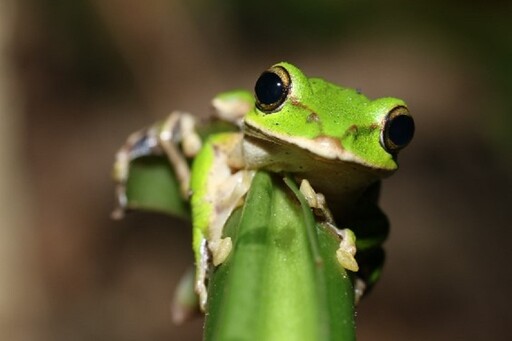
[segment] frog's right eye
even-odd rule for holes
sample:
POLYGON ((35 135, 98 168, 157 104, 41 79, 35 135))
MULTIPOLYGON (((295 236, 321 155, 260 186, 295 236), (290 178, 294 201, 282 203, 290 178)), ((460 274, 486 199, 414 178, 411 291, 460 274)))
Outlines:
POLYGON ((258 109, 264 112, 269 113, 276 111, 286 99, 290 89, 291 81, 288 72, 282 66, 275 66, 262 73, 255 84, 256 106, 258 109))
POLYGON ((390 111, 386 117, 384 127, 381 134, 381 143, 388 152, 392 153, 396 153, 407 145, 413 139, 415 127, 414 122, 406 107, 400 106, 390 111))

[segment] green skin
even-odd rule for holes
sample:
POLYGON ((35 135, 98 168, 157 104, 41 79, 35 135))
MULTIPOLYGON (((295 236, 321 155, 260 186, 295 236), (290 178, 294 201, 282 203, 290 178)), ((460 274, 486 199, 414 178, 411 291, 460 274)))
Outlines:
POLYGON ((307 184, 303 192, 305 196, 325 200, 309 201, 319 220, 342 229, 340 250, 350 258, 357 248, 355 259, 360 266, 355 268, 347 265, 338 258, 343 267, 357 272, 356 276, 364 282, 367 291, 379 277, 384 256, 381 246, 388 233, 387 219, 377 205, 380 179, 391 175, 398 167, 396 159, 398 150, 406 145, 396 147, 384 132, 389 118, 396 114, 409 116, 405 103, 401 99, 389 98, 370 100, 356 90, 338 86, 318 78, 308 78, 296 67, 287 63, 278 63, 268 70, 280 76, 287 91, 276 105, 268 105, 247 91, 232 91, 218 95, 213 101, 213 106, 219 119, 239 128, 235 131, 210 134, 202 143, 195 129, 202 129, 191 115, 175 112, 165 122, 150 129, 133 134, 119 153, 115 169, 121 208, 125 206, 124 189, 130 161, 143 154, 165 153, 174 167, 181 184, 183 196, 191 202, 193 229, 193 247, 196 260, 196 291, 199 295, 202 309, 206 306, 206 274, 209 267, 221 264, 231 252, 231 240, 223 237, 223 227, 232 211, 241 204, 250 185, 255 169, 294 175, 297 180, 307 184), (188 161, 192 160, 192 168, 188 170, 188 161), (179 130, 179 138, 173 136, 179 130), (148 143, 152 139, 158 143, 148 143))

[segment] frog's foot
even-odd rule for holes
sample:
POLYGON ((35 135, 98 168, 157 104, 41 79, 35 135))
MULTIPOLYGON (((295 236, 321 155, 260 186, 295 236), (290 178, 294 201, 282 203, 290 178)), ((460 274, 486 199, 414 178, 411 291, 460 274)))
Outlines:
POLYGON ((116 183, 116 191, 117 207, 112 213, 112 218, 117 219, 121 219, 124 215, 128 202, 126 194, 126 185, 129 175, 130 162, 139 157, 150 155, 159 155, 163 153, 159 146, 158 137, 158 129, 155 125, 151 127, 137 131, 131 134, 121 148, 117 152, 112 174, 113 178, 116 183))
POLYGON ((327 206, 326 201, 324 195, 315 191, 312 187, 308 180, 302 179, 300 186, 300 190, 303 195, 308 203, 308 204, 313 210, 316 215, 322 217, 327 223, 331 224, 335 223, 333 219, 332 214, 327 206))
POLYGON ((222 238, 217 240, 213 240, 208 243, 209 248, 212 253, 213 259, 212 261, 214 266, 217 266, 224 262, 230 253, 232 248, 232 241, 230 237, 225 237, 227 238, 222 238))
POLYGON ((359 271, 359 267, 354 257, 357 251, 355 242, 356 238, 353 232, 349 229, 343 229, 337 231, 341 239, 338 250, 336 252, 337 259, 340 264, 346 269, 355 272, 359 271))
POLYGON ((241 91, 235 91, 233 92, 221 94, 215 97, 212 101, 212 106, 217 117, 225 121, 230 122, 240 127, 242 126, 243 118, 254 106, 254 101, 252 93, 241 91))
POLYGON ((195 119, 192 115, 183 112, 175 111, 169 115, 163 123, 159 123, 131 134, 117 153, 113 169, 113 178, 117 184, 116 189, 117 207, 112 214, 113 218, 118 219, 122 218, 128 203, 126 192, 126 182, 128 181, 130 164, 134 159, 145 156, 166 154, 175 171, 177 179, 180 183, 182 194, 184 198, 188 198, 189 194, 189 186, 190 172, 187 159, 196 155, 201 147, 201 141, 199 136, 195 130, 195 119))
POLYGON ((332 214, 328 208, 324 196, 320 193, 316 193, 308 181, 304 179, 301 183, 300 190, 304 196, 309 205, 314 211, 316 215, 320 216, 325 220, 325 224, 341 238, 340 244, 336 254, 338 261, 345 269, 352 271, 357 272, 359 268, 357 262, 354 257, 356 253, 355 236, 351 230, 347 229, 340 230, 335 225, 332 214))
POLYGON ((207 300, 208 295, 206 281, 207 283, 207 275, 209 267, 210 256, 208 248, 206 239, 201 240, 200 251, 200 256, 198 260, 195 260, 199 263, 196 266, 195 287, 195 291, 199 298, 199 306, 201 311, 205 312, 207 300))

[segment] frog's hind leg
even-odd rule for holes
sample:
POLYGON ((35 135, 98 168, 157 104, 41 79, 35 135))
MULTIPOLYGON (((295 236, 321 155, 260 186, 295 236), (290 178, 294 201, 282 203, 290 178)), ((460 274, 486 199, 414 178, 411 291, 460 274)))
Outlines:
POLYGON ((116 159, 113 170, 113 177, 117 184, 116 189, 117 207, 111 215, 117 219, 122 218, 128 203, 126 195, 126 185, 129 175, 130 162, 141 157, 155 155, 166 155, 170 162, 174 170, 179 182, 182 195, 187 200, 189 196, 190 171, 187 159, 196 155, 201 147, 202 142, 195 130, 195 118, 191 115, 185 112, 175 111, 170 114, 165 121, 159 123, 131 134, 123 145, 116 154, 116 159))

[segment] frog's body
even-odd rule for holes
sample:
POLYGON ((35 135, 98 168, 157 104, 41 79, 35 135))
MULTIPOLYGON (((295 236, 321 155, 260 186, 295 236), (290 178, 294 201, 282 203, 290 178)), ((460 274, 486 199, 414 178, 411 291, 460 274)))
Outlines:
POLYGON ((130 160, 140 155, 140 144, 146 154, 164 152, 169 159, 181 184, 183 196, 191 201, 193 228, 193 244, 196 260, 196 290, 200 298, 200 305, 204 309, 207 297, 205 284, 208 265, 220 265, 231 252, 231 238, 223 238, 223 227, 233 210, 242 203, 255 171, 260 169, 280 173, 290 173, 302 181, 301 190, 318 217, 340 234, 340 247, 337 254, 340 264, 349 270, 357 272, 366 280, 373 280, 377 272, 373 269, 360 268, 354 258, 356 250, 355 237, 350 229, 336 229, 334 220, 345 224, 356 232, 358 251, 363 251, 360 257, 364 258, 365 251, 379 248, 386 235, 387 227, 385 218, 376 205, 378 193, 377 181, 397 170, 396 155, 412 138, 414 124, 403 101, 392 98, 384 98, 372 101, 354 90, 337 86, 317 78, 308 78, 298 69, 289 63, 278 63, 262 74, 255 85, 255 98, 248 91, 235 91, 219 95, 212 102, 218 117, 240 127, 239 131, 211 135, 202 142, 195 131, 195 119, 186 113, 175 112, 162 124, 151 130, 135 133, 120 151, 116 165, 116 177, 120 185, 118 192, 121 206, 125 205, 124 190, 130 160), (365 221, 377 226, 377 233, 365 231, 365 221), (194 159, 192 169, 187 166, 190 159, 194 159))

